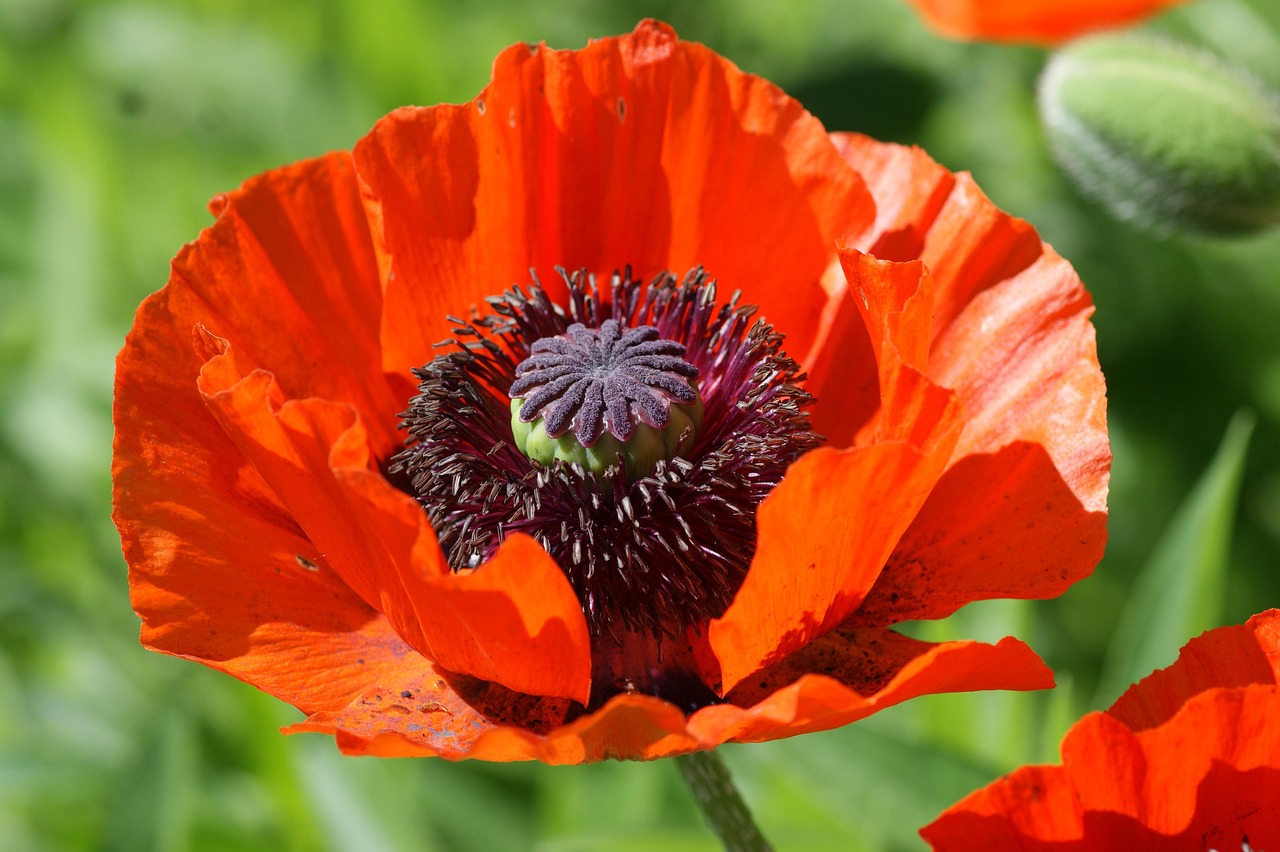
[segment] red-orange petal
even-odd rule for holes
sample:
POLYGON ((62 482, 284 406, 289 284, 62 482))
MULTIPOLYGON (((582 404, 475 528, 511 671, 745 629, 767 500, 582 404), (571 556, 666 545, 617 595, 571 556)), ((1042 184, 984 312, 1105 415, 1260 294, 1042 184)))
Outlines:
POLYGON ((819 333, 806 364, 808 375, 805 386, 815 399, 809 417, 814 431, 826 437, 830 447, 843 448, 851 445, 855 437, 874 418, 880 407, 878 368, 869 333, 861 316, 861 307, 851 295, 846 280, 839 273, 819 327, 819 333))
POLYGON ((1063 765, 1025 768, 960 801, 920 833, 938 850, 1092 849, 1113 850, 1137 849, 1170 850, 1194 848, 1239 849, 1247 837, 1251 843, 1266 842, 1280 831, 1280 690, 1268 684, 1212 690, 1194 696, 1164 725, 1136 733, 1107 713, 1089 714, 1070 730, 1062 743, 1063 765))
MULTIPOLYGON (((205 407, 194 383, 202 362, 190 343, 194 323, 221 317, 255 322, 254 311, 283 320, 305 313, 299 303, 334 285, 333 276, 342 276, 351 300, 378 299, 377 278, 349 156, 337 153, 257 178, 219 203, 223 218, 177 257, 169 285, 143 302, 117 363, 113 473, 113 518, 121 534, 134 608, 142 619, 142 641, 149 648, 202 661, 309 711, 344 704, 365 685, 356 660, 378 616, 335 575, 259 475, 248 466, 205 407), (266 228, 259 220, 289 197, 302 198, 312 215, 295 210, 266 228), (236 245, 263 263, 252 272, 218 258, 236 245), (301 245, 324 263, 289 262, 287 245, 301 245), (223 289, 234 295, 224 314, 210 307, 223 289), (283 286, 276 272, 288 268, 293 277, 283 286)), ((368 385, 364 393, 377 394, 377 361, 341 363, 314 333, 310 338, 283 342, 327 369, 310 378, 295 363, 289 379, 302 387, 332 388, 368 385)), ((363 352, 361 339, 374 339, 377 313, 354 309, 323 313, 316 320, 363 352)))
POLYGON ((956 452, 961 454, 992 452, 1019 440, 1043 445, 1068 484, 1088 511, 1105 511, 1111 456, 1107 437, 1105 383, 1097 360, 1092 301, 1072 268, 1046 245, 1037 260, 1020 272, 978 292, 938 336, 930 353, 929 378, 959 394, 969 415, 956 452))
POLYGON ((1063 738, 1061 766, 1024 767, 959 802, 921 832, 937 849, 1125 849, 1240 848, 1246 837, 1256 844, 1280 833, 1280 687, 1276 682, 1280 647, 1280 610, 1255 615, 1246 625, 1214 629, 1187 644, 1174 664, 1136 683, 1108 712, 1087 715, 1063 738))
POLYGON ((852 245, 884 260, 905 261, 920 258, 926 235, 956 187, 957 176, 936 162, 918 147, 884 143, 858 133, 835 132, 830 134, 832 144, 863 178, 875 202, 876 218, 865 232, 850 236, 852 245))
MULTIPOLYGON (((307 636, 321 659, 340 652, 341 636, 359 634, 383 607, 421 650, 433 645, 416 625, 415 599, 394 581, 383 587, 388 564, 404 575, 417 538, 434 539, 419 507, 371 471, 371 454, 383 457, 401 444, 394 423, 409 383, 384 381, 379 359, 380 283, 350 156, 335 154, 261 175, 212 205, 219 220, 175 260, 170 285, 145 303, 118 362, 114 511, 130 566, 134 605, 144 619, 143 641, 160 650, 206 660, 308 710, 346 704, 354 687, 345 678, 319 679, 311 668, 272 663, 282 654, 294 659, 307 636), (270 486, 220 426, 195 386, 198 373, 223 369, 214 395, 251 375, 230 413, 242 421, 238 436, 275 480, 270 486), (259 563, 288 578, 300 573, 307 584, 256 576, 259 563), (208 327, 236 342, 235 355, 204 363, 227 347, 208 327), (287 391, 337 400, 283 403, 287 391), (291 510, 296 507, 312 533, 309 541, 291 510), (288 491, 295 506, 286 509, 275 489, 288 491), (316 613, 306 616, 306 594, 313 594, 316 613), (264 361, 272 366, 271 374, 252 372, 264 361), (278 605, 263 589, 280 587, 278 605), (330 632, 288 625, 331 625, 330 632), (387 548, 398 539, 401 552, 390 557, 387 548)), ((415 581, 430 588, 433 625, 453 632, 435 642, 448 664, 527 689, 587 697, 590 653, 579 607, 561 572, 541 560, 520 570, 500 568, 473 584, 454 577, 415 581), (477 641, 469 626, 486 605, 495 629, 477 641), (551 666, 528 665, 535 650, 547 650, 551 666)), ((528 553, 517 544, 509 561, 528 563, 528 553)))
POLYGON ((451 759, 537 760, 551 764, 581 763, 609 759, 652 759, 712 748, 726 742, 755 742, 837 727, 913 697, 941 692, 980 689, 1039 689, 1052 685, 1052 674, 1026 646, 1010 638, 994 646, 964 641, 931 645, 882 631, 845 639, 851 652, 844 668, 830 667, 831 676, 811 673, 775 692, 760 690, 761 699, 752 706, 717 705, 701 709, 687 718, 675 705, 641 694, 616 695, 600 709, 561 725, 566 707, 550 699, 534 700, 441 673, 423 659, 417 672, 356 697, 345 709, 316 713, 289 731, 316 731, 333 735, 344 753, 384 756, 440 756, 451 759), (858 666, 868 646, 882 652, 867 666, 858 666), (854 686, 867 687, 874 682, 875 688, 863 695, 854 686), (526 728, 511 725, 516 717, 529 723, 526 728))
POLYGON ((884 261, 850 248, 841 248, 838 255, 851 297, 858 305, 871 342, 877 366, 880 407, 874 419, 862 427, 859 442, 903 440, 927 450, 940 440, 946 442, 948 450, 955 444, 958 430, 964 427, 966 412, 961 410, 959 397, 925 377, 931 358, 931 317, 933 313, 932 277, 921 263, 884 261))
MULTIPOLYGON (((212 465, 195 449, 234 453, 211 420, 208 435, 199 432, 199 420, 184 417, 184 400, 173 399, 164 414, 197 427, 188 446, 149 448, 165 465, 149 469, 121 456, 134 444, 130 435, 121 434, 115 471, 117 487, 115 517, 123 536, 133 606, 142 619, 141 643, 154 650, 195 659, 254 685, 308 712, 347 704, 377 673, 364 666, 364 649, 379 641, 378 616, 337 577, 258 477, 251 472, 212 465)), ((135 337, 131 354, 144 357, 157 351, 135 337)), ((162 302, 152 301, 143 307, 149 313, 162 309, 162 302)), ((128 389, 135 377, 122 374, 121 387, 128 389)), ((149 388, 162 394, 169 389, 160 381, 149 388)))
MULTIPOLYGON (((469 574, 443 573, 431 576, 416 593, 419 614, 427 625, 428 656, 455 671, 466 672, 523 693, 540 696, 564 696, 585 704, 590 695, 591 671, 590 639, 580 604, 563 572, 536 541, 522 534, 512 534, 482 569, 469 574)), ((444 564, 437 542, 428 529, 423 538, 435 553, 434 564, 444 564)))
POLYGON ((982 40, 1052 45, 1088 32, 1127 25, 1186 0, 908 0, 931 27, 941 34, 962 40, 982 40))
POLYGON ((858 173, 866 176, 878 213, 871 227, 848 236, 845 245, 884 259, 898 261, 923 260, 933 278, 933 336, 940 334, 978 292, 1006 280, 1034 263, 1045 248, 1031 225, 999 209, 981 191, 967 173, 950 174, 920 150, 882 142, 854 133, 833 133, 832 144, 858 173))
MULTIPOLYGON (((849 246, 885 260, 886 244, 892 244, 891 260, 921 259, 928 271, 931 309, 928 378, 958 394, 970 416, 958 453, 995 452, 1015 440, 1033 440, 1044 444, 1081 501, 1093 512, 1104 507, 1110 456, 1106 439, 1105 386, 1098 363, 1091 319, 1093 303, 1070 265, 1043 243, 1030 225, 998 209, 965 174, 951 175, 917 149, 877 142, 861 134, 832 134, 833 143, 868 182, 879 212, 874 226, 850 239, 849 246)), ((841 363, 835 372, 842 374, 858 365, 841 363)))
POLYGON ((881 340, 895 338, 895 344, 910 348, 899 360, 925 371, 923 360, 943 325, 939 314, 958 312, 965 298, 1027 264, 1041 246, 1030 227, 992 206, 965 175, 955 176, 917 148, 881 143, 859 134, 834 132, 830 138, 835 149, 862 174, 875 200, 876 218, 866 229, 844 235, 842 256, 843 274, 825 280, 830 295, 813 348, 805 362, 810 376, 805 386, 818 398, 813 411, 814 427, 836 446, 847 446, 859 431, 865 431, 878 404, 877 389, 890 390, 883 374, 888 364, 883 357, 881 340), (942 280, 935 286, 930 273, 910 267, 890 274, 893 265, 882 261, 910 262, 927 256, 930 262, 941 265, 942 280), (883 284, 877 288, 849 278, 869 275, 883 284), (856 263, 851 259, 861 252, 871 256, 856 263))
MULTIPOLYGON (((411 390, 408 376, 388 378, 382 374, 379 351, 381 287, 373 246, 350 155, 343 152, 283 167, 252 178, 240 188, 211 202, 218 220, 175 258, 169 287, 189 292, 194 300, 174 331, 185 346, 195 322, 206 324, 214 334, 232 341, 245 364, 268 365, 288 398, 318 397, 348 402, 360 412, 379 455, 388 455, 401 445, 396 418, 411 390)), ((151 370, 170 369, 169 363, 156 363, 151 370)))
POLYGON ((747 742, 764 741, 842 726, 911 698, 938 693, 995 689, 1034 690, 1053 687, 1052 673, 1024 643, 1007 637, 994 646, 970 641, 929 644, 888 631, 870 630, 830 633, 797 654, 743 682, 729 697, 733 703, 703 708, 690 719, 689 727, 702 742, 747 742))
MULTIPOLYGON (((832 133, 830 142, 860 172, 875 200, 876 218, 863 232, 844 235, 848 246, 865 252, 882 261, 911 261, 921 257, 926 232, 955 186, 955 176, 918 149, 880 143, 858 134, 832 133)), ((871 354, 880 350, 880 342, 873 342, 862 316, 870 308, 842 272, 828 281, 830 297, 812 353, 806 361, 809 376, 806 385, 817 401, 811 414, 815 429, 837 447, 848 446, 880 406, 877 364, 871 354)), ((904 302, 914 293, 906 292, 899 299, 904 302)), ((893 305, 893 300, 885 299, 882 305, 893 305)))
POLYGON ((877 366, 881 406, 861 445, 844 451, 821 449, 796 463, 758 511, 757 552, 743 584, 725 615, 710 624, 710 643, 721 666, 722 690, 730 690, 743 678, 797 650, 845 620, 863 601, 949 461, 963 417, 954 395, 930 382, 923 374, 929 363, 931 295, 928 277, 921 264, 882 261, 849 248, 839 253, 850 294, 860 308, 877 366))
POLYGON ((757 550, 743 584, 725 615, 711 622, 708 640, 720 664, 721 690, 729 691, 746 677, 796 651, 842 622, 862 602, 899 538, 933 486, 948 456, 946 445, 926 453, 902 441, 840 451, 823 449, 809 453, 790 468, 785 478, 759 507, 757 518, 757 550))
POLYGON ((243 375, 226 342, 202 332, 201 344, 211 357, 201 372, 199 386, 210 410, 341 578, 371 606, 382 612, 406 643, 444 667, 537 695, 562 695, 585 701, 590 690, 590 655, 586 624, 576 597, 564 576, 542 549, 526 539, 514 539, 480 572, 464 577, 450 574, 420 507, 413 499, 393 488, 378 475, 360 422, 349 405, 314 399, 285 401, 271 374, 260 370, 243 375), (420 564, 412 565, 409 557, 416 552, 420 564))
POLYGON ((1090 573, 1103 555, 1106 539, 1106 514, 1084 510, 1041 445, 1017 441, 996 453, 965 456, 944 473, 879 576, 875 587, 852 618, 860 625, 889 625, 905 620, 943 618, 971 601, 998 598, 1053 598, 1090 573))
MULTIPOLYGON (((888 624, 901 619, 943 617, 969 601, 994 596, 1051 597, 1093 570, 1105 539, 1105 505, 1110 459, 1105 418, 1105 386, 1096 356, 1090 299, 1071 267, 1041 241, 1030 226, 997 209, 965 175, 952 176, 917 149, 879 143, 857 134, 835 134, 832 139, 848 160, 866 176, 879 212, 873 227, 852 239, 854 246, 922 259, 928 274, 920 273, 932 307, 932 320, 901 324, 915 331, 909 352, 927 351, 928 379, 955 392, 965 409, 965 422, 951 466, 862 607, 862 623, 888 624), (1016 505, 1032 530, 1010 522, 1016 505)), ((876 295, 861 284, 877 266, 850 249, 842 252, 851 301, 868 291, 876 308, 876 295)), ((910 305, 910 284, 904 280, 885 291, 891 298, 871 314, 888 317, 910 305)))
POLYGON ((514 45, 496 58, 492 83, 470 104, 397 110, 379 122, 354 150, 379 245, 384 276, 383 363, 391 371, 406 371, 431 357, 431 343, 450 336, 449 314, 460 315, 515 283, 527 283, 531 266, 545 285, 555 286, 557 265, 605 275, 629 263, 640 277, 703 265, 728 293, 741 289, 744 302, 761 305, 763 317, 788 334, 788 351, 801 357, 808 349, 827 298, 821 283, 837 236, 865 229, 874 216, 872 201, 860 179, 834 149, 820 123, 774 85, 740 70, 702 45, 679 41, 666 25, 645 20, 628 36, 598 40, 578 51, 557 51, 538 45, 514 45))
POLYGON ((588 763, 608 759, 657 759, 706 748, 686 731, 684 714, 672 704, 640 693, 616 695, 603 708, 562 725, 566 709, 543 698, 541 705, 513 693, 484 703, 483 685, 461 684, 464 699, 434 670, 424 669, 420 678, 403 680, 404 691, 414 697, 411 703, 380 690, 363 694, 342 711, 318 713, 287 729, 288 733, 313 731, 333 735, 343 753, 387 757, 437 756, 454 760, 470 758, 505 762, 535 760, 553 765, 588 763))
POLYGON ((1213 629, 1189 641, 1180 651, 1177 660, 1167 668, 1156 671, 1128 689, 1107 712, 1134 730, 1142 730, 1160 725, 1173 716, 1191 696, 1212 688, 1280 684, 1280 610, 1273 609, 1253 616, 1244 624, 1213 629))
MULTIPOLYGON (((117 433, 115 516, 124 544, 133 606, 143 620, 141 640, 148 648, 194 659, 246 681, 309 712, 344 705, 383 674, 367 651, 382 642, 381 618, 342 582, 253 470, 225 463, 237 454, 193 392, 184 395, 171 377, 141 375, 134 362, 168 357, 176 364, 189 357, 162 323, 143 323, 121 358, 118 385, 122 401, 117 418, 138 418, 117 433), (164 446, 146 444, 151 416, 184 426, 184 439, 164 446), (166 401, 164 407, 135 406, 146 393, 166 401)), ((144 302, 139 316, 157 320, 169 313, 171 291, 144 302)))

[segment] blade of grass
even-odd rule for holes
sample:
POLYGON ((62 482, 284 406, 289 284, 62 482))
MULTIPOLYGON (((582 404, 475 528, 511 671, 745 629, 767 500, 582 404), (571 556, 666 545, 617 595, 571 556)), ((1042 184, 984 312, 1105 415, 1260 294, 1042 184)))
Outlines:
POLYGON ((917 828, 933 820, 943 808, 996 778, 1002 770, 931 740, 910 705, 900 705, 846 727, 818 734, 735 748, 726 755, 761 821, 780 849, 906 850, 920 848, 917 828))
POLYGON ((1232 418, 1218 451, 1195 486, 1174 515, 1150 559, 1137 578, 1113 634, 1095 698, 1096 706, 1109 706, 1129 685, 1154 670, 1172 663, 1180 647, 1192 637, 1219 624, 1223 587, 1246 452, 1257 417, 1243 409, 1232 418))

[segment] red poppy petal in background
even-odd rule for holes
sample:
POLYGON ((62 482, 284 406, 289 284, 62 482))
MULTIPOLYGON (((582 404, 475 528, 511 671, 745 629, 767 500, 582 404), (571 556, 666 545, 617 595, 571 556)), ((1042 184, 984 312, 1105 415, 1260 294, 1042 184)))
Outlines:
POLYGON ((1025 767, 966 797, 920 832, 936 849, 1127 849, 1240 848, 1246 836, 1255 843, 1280 833, 1280 686, 1276 682, 1280 612, 1273 610, 1251 618, 1246 625, 1212 630, 1184 646, 1175 664, 1136 683, 1109 712, 1086 715, 1063 739, 1061 766, 1025 767))
POLYGON ((372 243, 350 156, 344 152, 276 169, 253 178, 236 191, 216 198, 210 205, 219 219, 174 260, 171 287, 187 287, 203 304, 193 306, 191 319, 175 328, 185 344, 193 324, 200 321, 233 343, 242 357, 269 368, 289 398, 319 397, 349 402, 360 411, 380 457, 401 447, 396 418, 412 391, 408 375, 389 384, 381 371, 379 348, 381 289, 372 243))
POLYGON ((1180 650, 1178 658, 1171 666, 1153 673, 1128 689, 1107 712, 1134 730, 1142 730, 1162 724, 1172 717, 1191 696, 1214 687, 1240 687, 1253 684, 1280 685, 1280 610, 1273 609, 1253 616, 1243 625, 1234 625, 1211 630, 1191 640, 1180 650))
MULTIPOLYGON (((1280 802, 1275 789, 1251 789, 1230 780, 1230 775, 1260 769, 1280 770, 1280 691, 1274 685, 1254 685, 1246 687, 1210 690, 1190 698, 1165 725, 1135 733, 1109 714, 1091 714, 1070 730, 1062 743, 1064 781, 1076 790, 1083 809, 1119 813, 1142 821, 1151 831, 1171 836, 1190 831, 1198 838, 1211 825, 1195 825, 1198 814, 1223 828, 1229 817, 1280 820, 1280 802), (1218 791, 1217 799, 1229 801, 1232 813, 1205 813, 1205 803, 1197 803, 1202 783, 1217 763, 1232 771, 1219 782, 1236 788, 1218 791)), ((1257 831, 1255 840, 1267 836, 1257 831)))
POLYGON ((1083 843, 1083 810, 1073 789, 1061 782, 1061 766, 1024 766, 1005 776, 995 783, 970 795, 920 832, 923 838, 938 852, 1021 850, 1028 852, 1103 852, 1098 846, 1088 847, 1083 843))
POLYGON ((742 71, 701 45, 679 41, 664 24, 645 20, 628 36, 598 40, 579 51, 558 51, 535 45, 514 45, 496 59, 492 83, 470 105, 399 109, 382 120, 354 149, 385 275, 384 366, 401 373, 431 357, 431 343, 451 336, 448 314, 459 315, 515 283, 527 283, 531 266, 545 285, 554 286, 556 265, 607 275, 629 263, 640 277, 702 265, 722 283, 724 293, 742 289, 744 302, 761 305, 763 316, 789 335, 788 352, 806 353, 827 298, 820 284, 836 237, 849 230, 864 230, 875 214, 861 180, 832 147, 820 123, 777 87, 742 71))
POLYGON ((1186 0, 908 0, 930 26, 943 35, 964 40, 983 40, 1051 45, 1091 31, 1117 27, 1132 23, 1186 0))
POLYGON ((890 631, 870 630, 831 632, 780 663, 743 682, 729 697, 731 704, 715 705, 699 710, 689 719, 689 730, 707 743, 764 741, 843 726, 905 700, 935 693, 996 689, 1031 690, 1053 687, 1052 673, 1029 647, 1010 637, 993 646, 969 641, 934 644, 921 642, 890 631))
POLYGON ((200 386, 210 410, 344 581, 371 606, 382 612, 406 643, 447 668, 497 682, 530 694, 570 696, 585 701, 589 694, 590 670, 589 638, 579 603, 563 574, 536 544, 511 541, 483 572, 460 578, 449 573, 419 505, 375 474, 361 423, 349 406, 317 399, 285 401, 270 374, 260 370, 244 375, 225 342, 204 332, 200 343, 211 357, 200 374, 200 386), (435 557, 431 563, 410 566, 410 553, 435 557), (414 545, 423 536, 430 546, 414 545))
POLYGON ((1280 692, 1274 687, 1257 685, 1238 689, 1214 689, 1193 697, 1165 726, 1135 733, 1106 713, 1092 713, 1074 725, 1062 743, 1062 766, 1024 767, 963 799, 922 830, 921 835, 937 850, 1115 850, 1239 849, 1246 836, 1256 843, 1280 832, 1280 766, 1280 692))

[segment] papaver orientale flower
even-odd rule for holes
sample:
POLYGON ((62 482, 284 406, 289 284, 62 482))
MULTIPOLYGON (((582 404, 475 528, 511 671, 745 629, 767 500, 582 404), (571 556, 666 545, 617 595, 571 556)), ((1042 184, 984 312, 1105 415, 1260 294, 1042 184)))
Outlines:
POLYGON ((217 221, 174 259, 169 285, 143 303, 118 362, 113 496, 144 645, 224 670, 300 708, 308 718, 291 729, 331 733, 345 752, 564 762, 656 757, 831 728, 917 695, 951 690, 1047 688, 1052 674, 1020 641, 924 643, 890 630, 900 620, 942 617, 976 598, 1054 596, 1091 571, 1103 549, 1109 450, 1089 298, 1072 269, 1023 222, 998 211, 965 175, 951 174, 917 150, 832 134, 781 90, 652 21, 630 33, 569 52, 519 43, 497 57, 492 82, 472 103, 393 111, 353 149, 267 172, 211 204, 217 221))
POLYGON ((955 39, 1009 42, 1051 45, 1097 30, 1125 26, 1187 0, 908 0, 929 26, 941 34, 955 39))
POLYGON ((1271 610, 1252 617, 1246 624, 1211 630, 1185 645, 1173 666, 1155 672, 1131 687, 1108 711, 1088 714, 1067 733, 1061 746, 1063 765, 1023 767, 954 805, 920 833, 938 850, 1038 850, 1106 852, 1110 850, 1212 850, 1231 852, 1280 848, 1280 610, 1271 610))

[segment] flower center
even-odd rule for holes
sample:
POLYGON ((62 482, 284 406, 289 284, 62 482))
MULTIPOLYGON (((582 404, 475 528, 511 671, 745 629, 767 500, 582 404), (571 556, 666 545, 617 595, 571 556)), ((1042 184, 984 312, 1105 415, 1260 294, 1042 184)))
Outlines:
POLYGON ((755 511, 794 460, 823 440, 809 429, 799 367, 781 352, 782 336, 756 318, 754 306, 717 302, 715 284, 698 268, 679 283, 674 275, 661 274, 646 286, 624 274, 615 274, 605 295, 587 274, 563 275, 567 296, 557 302, 537 282, 527 292, 518 287, 488 300, 491 313, 457 321, 450 350, 414 371, 420 384, 401 425, 410 435, 409 445, 392 459, 391 471, 407 475, 454 570, 482 567, 511 533, 525 533, 538 541, 564 571, 581 603, 594 644, 622 646, 644 637, 677 637, 724 613, 745 576, 756 546, 755 511))
POLYGON ((518 364, 508 395, 512 398, 512 432, 518 450, 545 466, 556 460, 578 463, 588 470, 601 473, 621 459, 632 478, 650 474, 659 460, 670 460, 692 444, 703 416, 703 404, 693 382, 699 369, 684 359, 685 345, 662 337, 654 325, 625 328, 617 320, 607 319, 597 329, 575 322, 563 334, 539 339, 530 345, 530 355, 518 364))

